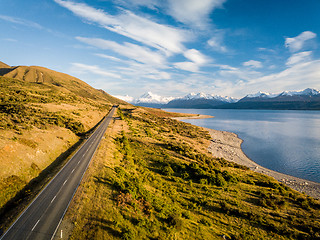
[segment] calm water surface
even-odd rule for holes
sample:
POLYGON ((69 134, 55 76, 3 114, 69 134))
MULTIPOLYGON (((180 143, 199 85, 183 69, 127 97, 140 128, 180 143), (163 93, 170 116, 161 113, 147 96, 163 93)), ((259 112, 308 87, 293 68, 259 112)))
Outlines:
POLYGON ((320 182, 320 111, 296 111, 252 110, 232 110, 202 109, 164 109, 172 112, 195 113, 215 116, 215 118, 207 119, 189 119, 183 121, 196 125, 214 129, 234 132, 243 140, 242 149, 249 158, 261 165, 270 169, 298 177, 318 182, 320 182))

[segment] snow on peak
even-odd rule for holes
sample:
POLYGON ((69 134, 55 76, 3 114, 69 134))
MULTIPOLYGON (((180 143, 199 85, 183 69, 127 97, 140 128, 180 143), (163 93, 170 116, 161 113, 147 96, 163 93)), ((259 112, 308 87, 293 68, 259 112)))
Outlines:
POLYGON ((315 89, 307 88, 308 89, 297 91, 285 91, 280 94, 280 95, 284 96, 288 96, 305 95, 319 95, 320 93, 320 91, 315 89))
POLYGON ((230 103, 234 103, 238 101, 239 100, 231 97, 225 96, 215 95, 214 98, 221 101, 230 103))
POLYGON ((260 91, 254 94, 249 94, 245 97, 250 98, 273 98, 279 95, 280 94, 273 94, 260 91))
POLYGON ((229 97, 225 96, 221 96, 212 94, 198 93, 191 93, 187 95, 185 95, 187 96, 180 98, 184 100, 199 99, 205 99, 220 100, 220 101, 232 103, 237 101, 236 99, 229 97))
POLYGON ((206 98, 206 100, 208 96, 206 95, 208 94, 203 93, 190 93, 184 97, 182 97, 182 99, 187 100, 193 99, 206 98))
POLYGON ((156 94, 154 94, 151 92, 147 92, 134 101, 136 103, 156 103, 165 104, 174 99, 174 97, 163 97, 156 94))

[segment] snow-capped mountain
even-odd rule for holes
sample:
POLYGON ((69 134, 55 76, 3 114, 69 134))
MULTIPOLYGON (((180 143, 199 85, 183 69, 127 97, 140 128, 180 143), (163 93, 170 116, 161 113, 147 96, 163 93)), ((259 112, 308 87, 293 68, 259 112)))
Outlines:
POLYGON ((233 103, 237 101, 236 99, 229 97, 225 97, 211 94, 199 93, 191 93, 183 97, 174 99, 164 106, 164 108, 215 108, 218 106, 225 105, 223 104, 233 103))
POLYGON ((259 92, 256 94, 251 94, 241 99, 236 103, 223 107, 225 108, 258 109, 293 109, 291 110, 298 109, 315 109, 313 110, 320 109, 320 92, 315 89, 308 88, 300 91, 285 91, 279 94, 274 94, 259 92))
POLYGON ((198 93, 191 93, 179 99, 187 100, 196 99, 206 99, 219 100, 219 101, 232 103, 237 101, 238 100, 231 97, 216 95, 212 94, 198 93))
POLYGON ((274 94, 258 91, 260 92, 258 92, 254 94, 249 94, 245 97, 250 98, 272 98, 277 96, 280 94, 274 94))
POLYGON ((147 92, 139 97, 140 98, 133 99, 133 100, 129 102, 135 105, 147 107, 160 108, 172 100, 176 98, 172 97, 165 97, 155 94, 151 92, 147 92))
POLYGON ((282 96, 288 96, 305 95, 320 95, 320 91, 315 89, 307 88, 307 89, 299 91, 285 91, 280 94, 282 96))
POLYGON ((152 92, 148 92, 144 94, 137 99, 133 101, 133 102, 137 104, 140 103, 150 103, 165 104, 174 99, 176 98, 172 97, 163 97, 159 95, 153 94, 152 92))
POLYGON ((275 98, 281 96, 315 96, 320 94, 320 91, 315 89, 307 88, 308 89, 297 91, 285 91, 279 94, 268 93, 259 91, 258 93, 254 94, 249 94, 244 98, 275 98))
POLYGON ((316 109, 320 110, 320 91, 315 89, 307 88, 308 89, 297 91, 285 91, 277 94, 262 92, 260 91, 255 94, 250 94, 239 100, 229 97, 203 93, 191 93, 181 97, 163 97, 159 95, 148 92, 136 99, 129 96, 115 96, 121 99, 136 105, 140 106, 160 108, 208 108, 231 109, 305 109, 316 109))

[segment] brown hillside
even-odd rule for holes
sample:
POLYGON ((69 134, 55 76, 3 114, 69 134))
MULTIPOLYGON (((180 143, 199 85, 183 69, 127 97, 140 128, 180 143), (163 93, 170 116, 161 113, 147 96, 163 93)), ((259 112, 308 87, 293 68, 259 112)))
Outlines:
POLYGON ((105 92, 100 91, 92 87, 86 83, 76 78, 69 75, 51 70, 43 67, 33 66, 23 66, 4 68, 1 69, 2 64, 0 67, 0 76, 22 80, 26 82, 37 83, 48 85, 54 85, 58 87, 60 91, 66 92, 71 92, 79 96, 91 99, 97 101, 104 101, 106 100, 112 104, 118 103, 127 104, 119 99, 113 97, 105 92))
MULTIPOLYGON (((79 145, 86 134, 91 129, 107 114, 112 105, 127 105, 127 103, 115 98, 103 91, 95 89, 77 78, 45 68, 33 66, 29 67, 23 66, 11 67, 1 62, 0 66, 0 220, 0 229, 2 219, 1 208, 33 179, 38 177, 41 172, 52 164, 56 167, 64 161, 67 155, 79 145)), ((55 171, 49 170, 50 174, 55 171)))
POLYGON ((10 66, 0 61, 0 68, 10 68, 10 66))

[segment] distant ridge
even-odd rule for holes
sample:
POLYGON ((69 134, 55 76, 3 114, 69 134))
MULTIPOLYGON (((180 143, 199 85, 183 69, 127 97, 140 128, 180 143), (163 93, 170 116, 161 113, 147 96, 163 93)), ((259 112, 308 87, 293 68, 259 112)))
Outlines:
MULTIPOLYGON (((249 94, 239 100, 230 97, 211 94, 199 93, 191 93, 183 97, 164 97, 148 92, 137 99, 127 96, 124 97, 131 103, 135 105, 141 106, 161 108, 182 108, 205 109, 258 109, 291 110, 320 110, 320 91, 316 89, 309 88, 299 91, 284 91, 281 93, 274 94, 274 93, 259 92, 254 94, 249 94)), ((125 98, 120 96, 123 100, 125 98)))
POLYGON ((285 110, 320 110, 320 92, 315 89, 308 88, 300 91, 285 91, 279 94, 274 94, 259 92, 256 94, 252 94, 248 95, 237 102, 219 107, 219 108, 230 109, 262 109, 285 110))

